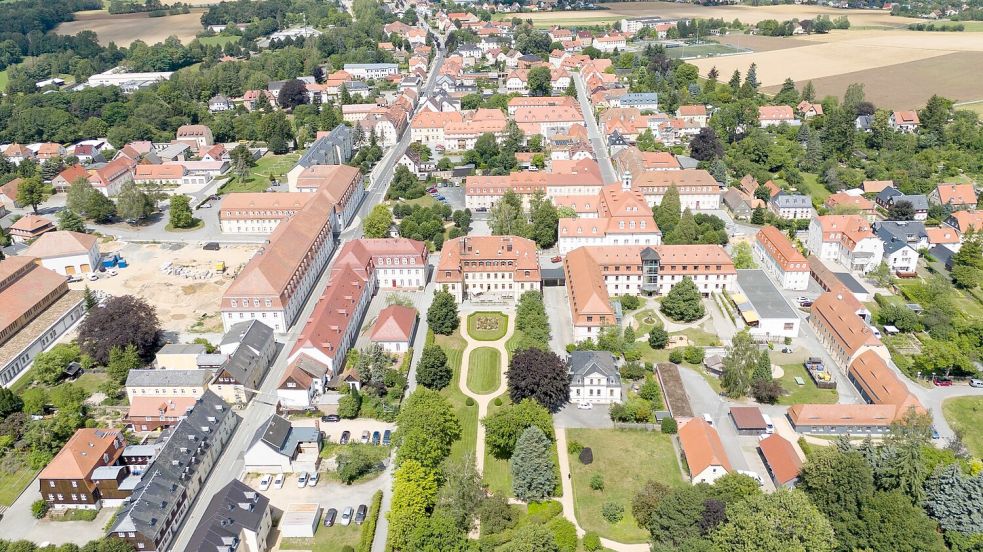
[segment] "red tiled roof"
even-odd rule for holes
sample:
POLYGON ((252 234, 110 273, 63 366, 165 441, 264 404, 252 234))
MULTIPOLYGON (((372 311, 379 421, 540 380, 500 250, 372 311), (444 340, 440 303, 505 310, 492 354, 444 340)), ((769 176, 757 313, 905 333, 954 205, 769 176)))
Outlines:
POLYGON ((417 309, 400 305, 390 305, 381 311, 371 331, 371 342, 408 342, 412 334, 417 318, 417 309))

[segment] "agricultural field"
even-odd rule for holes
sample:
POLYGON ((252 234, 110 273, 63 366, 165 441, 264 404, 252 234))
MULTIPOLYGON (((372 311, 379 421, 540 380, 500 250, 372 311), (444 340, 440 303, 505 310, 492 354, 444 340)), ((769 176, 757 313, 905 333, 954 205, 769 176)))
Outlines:
POLYGON ((146 13, 112 15, 102 11, 76 13, 76 20, 60 24, 54 31, 60 34, 72 35, 84 30, 94 31, 98 36, 100 43, 104 45, 114 42, 119 46, 128 46, 137 39, 149 44, 154 44, 162 41, 170 36, 175 36, 185 43, 189 42, 202 30, 201 21, 202 10, 193 10, 189 13, 172 16, 149 18, 146 13))

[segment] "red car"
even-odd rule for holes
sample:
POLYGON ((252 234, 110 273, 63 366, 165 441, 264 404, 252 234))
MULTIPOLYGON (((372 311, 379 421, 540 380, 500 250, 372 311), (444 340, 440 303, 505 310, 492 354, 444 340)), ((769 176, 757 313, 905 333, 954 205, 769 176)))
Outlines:
POLYGON ((934 378, 933 381, 934 385, 944 387, 952 386, 952 380, 947 378, 934 378))
POLYGON ((558 255, 551 258, 550 261, 554 263, 558 263, 562 261, 562 257, 559 255, 558 255))

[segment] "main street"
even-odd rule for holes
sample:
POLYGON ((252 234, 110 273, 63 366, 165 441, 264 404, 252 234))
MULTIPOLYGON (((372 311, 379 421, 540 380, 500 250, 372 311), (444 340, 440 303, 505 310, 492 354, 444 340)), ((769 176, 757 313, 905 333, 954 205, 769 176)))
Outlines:
POLYGON ((620 181, 613 167, 608 153, 606 139, 600 132, 583 78, 579 72, 571 72, 574 81, 581 108, 585 121, 591 144, 600 167, 602 177, 605 184, 615 183, 620 181))
MULTIPOLYGON (((184 521, 171 550, 184 551, 192 534, 205 515, 210 499, 232 480, 242 475, 244 469, 243 454, 260 428, 275 412, 276 398, 276 386, 286 370, 288 356, 327 285, 331 270, 325 269, 312 291, 295 323, 286 334, 283 340, 284 344, 259 389, 260 393, 240 412, 242 420, 234 433, 184 521)), ((408 126, 400 140, 383 158, 372 173, 371 184, 355 216, 340 236, 341 243, 363 236, 362 221, 374 205, 382 201, 392 177, 393 167, 409 145, 410 131, 408 126)), ((427 97, 432 91, 444 54, 438 49, 426 81, 421 99, 427 97)), ((384 521, 388 498, 384 504, 377 532, 377 540, 381 539, 384 547, 387 525, 384 521)), ((391 469, 384 476, 391 477, 391 469)))

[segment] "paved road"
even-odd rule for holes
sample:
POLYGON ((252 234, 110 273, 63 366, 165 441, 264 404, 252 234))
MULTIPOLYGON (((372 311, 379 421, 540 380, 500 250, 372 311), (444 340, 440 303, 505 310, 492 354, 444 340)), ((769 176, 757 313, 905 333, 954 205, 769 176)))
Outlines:
MULTIPOLYGON (((287 357, 327 285, 331 271, 327 268, 320 277, 293 327, 286 334, 283 347, 271 367, 259 389, 259 393, 241 414, 243 418, 198 497, 212 497, 231 480, 238 477, 243 472, 243 455, 252 437, 275 410, 276 396, 276 386, 287 366, 287 357)), ((361 221, 373 206, 383 200, 392 175, 393 166, 408 146, 410 133, 408 129, 398 144, 379 165, 378 177, 374 179, 356 215, 341 235, 342 242, 363 236, 361 221)), ((185 550, 192 533, 203 517, 208 503, 208 499, 196 501, 187 515, 173 546, 172 550, 185 550)), ((434 77, 443 61, 443 53, 437 53, 425 89, 428 94, 433 89, 434 77)), ((392 474, 387 470, 386 479, 392 474)), ((380 527, 385 516, 383 511, 380 527)))
POLYGON ((620 181, 614 170, 609 157, 605 138, 599 130, 584 82, 579 72, 572 72, 573 78, 591 142, 595 155, 600 166, 602 176, 605 183, 614 183, 620 181))

